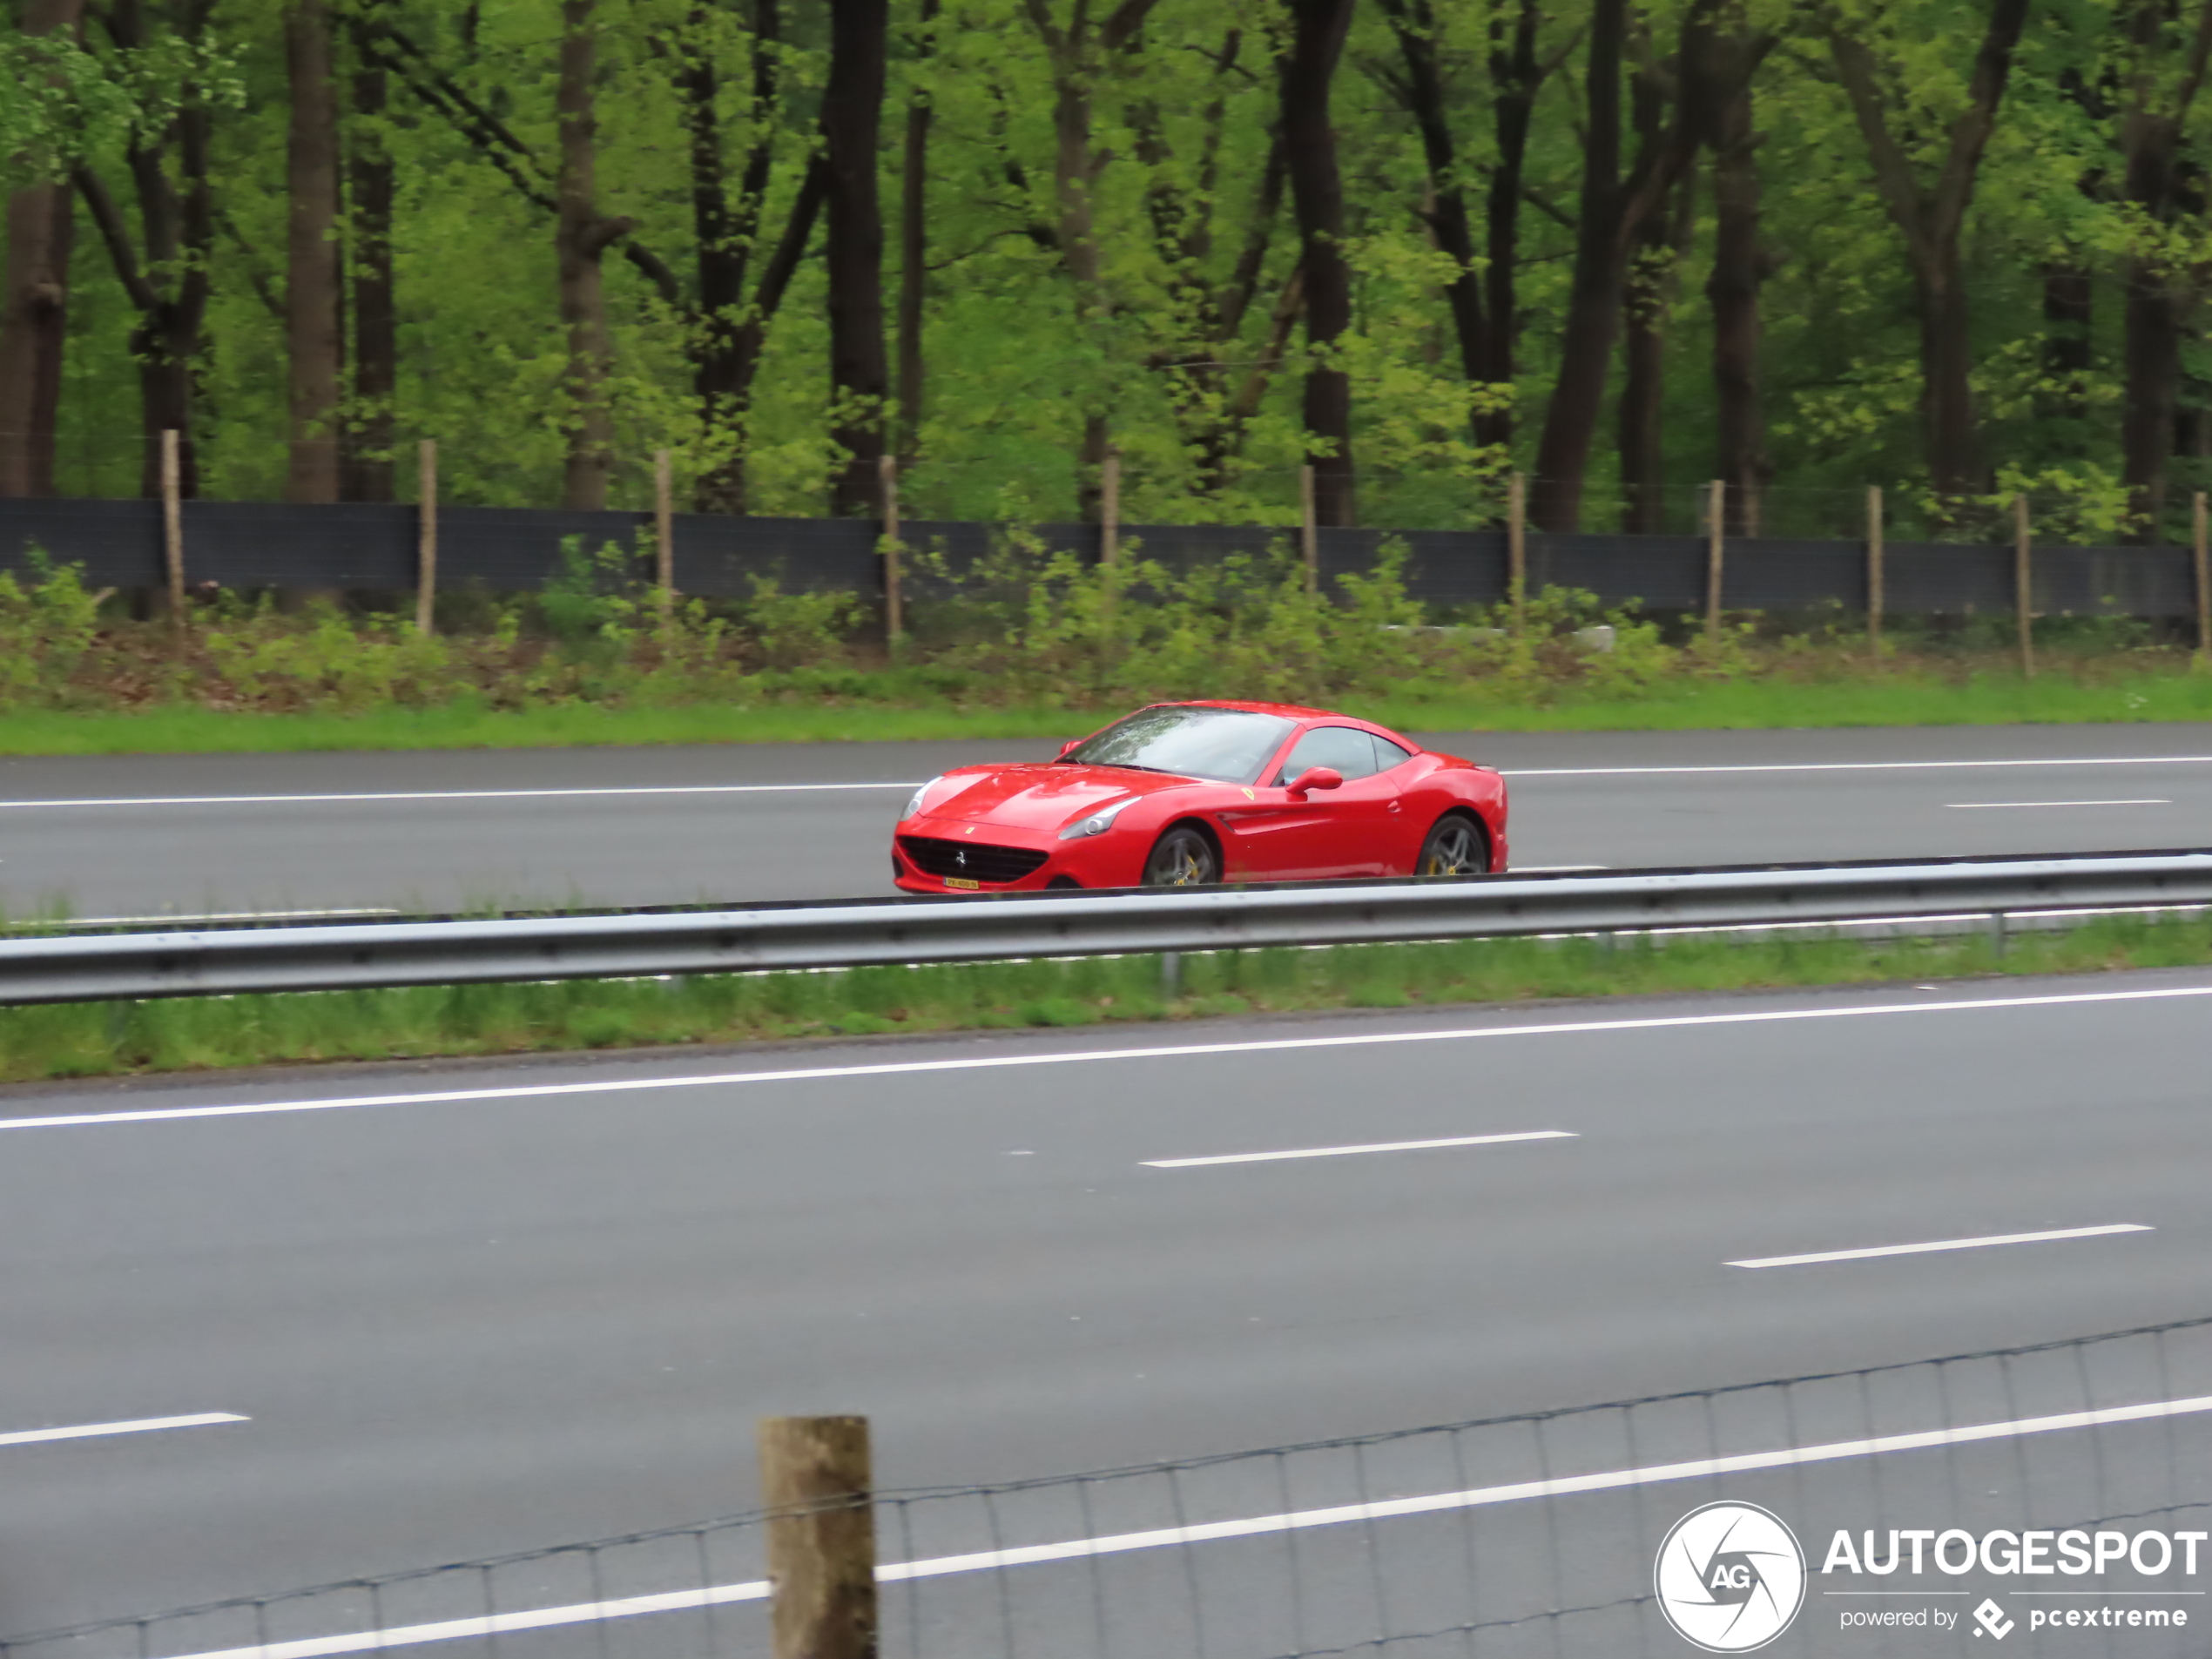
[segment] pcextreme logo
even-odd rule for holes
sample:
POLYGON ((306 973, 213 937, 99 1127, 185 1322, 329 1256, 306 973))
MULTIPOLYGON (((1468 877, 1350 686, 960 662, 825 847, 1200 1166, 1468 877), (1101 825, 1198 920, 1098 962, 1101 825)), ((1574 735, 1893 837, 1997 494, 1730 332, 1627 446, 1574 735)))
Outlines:
POLYGON ((1762 1649, 1786 1631, 1800 1609, 1807 1590, 1804 1555, 1790 1527, 1772 1513, 1753 1505, 1720 1501, 1693 1510, 1673 1525, 1660 1546, 1655 1568, 1655 1592, 1662 1614, 1677 1634, 1704 1652, 1735 1654, 1762 1649))

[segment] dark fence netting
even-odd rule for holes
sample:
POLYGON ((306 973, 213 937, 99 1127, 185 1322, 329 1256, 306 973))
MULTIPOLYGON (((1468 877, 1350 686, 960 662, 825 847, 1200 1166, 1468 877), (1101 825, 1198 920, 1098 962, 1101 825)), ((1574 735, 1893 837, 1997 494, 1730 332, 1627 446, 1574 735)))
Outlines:
MULTIPOLYGON (((314 504, 190 501, 180 509, 185 581, 233 589, 405 592, 417 583, 420 516, 411 504, 314 504)), ((835 590, 880 597, 883 583, 880 525, 870 520, 676 515, 673 523, 674 581, 678 592, 713 598, 746 598, 763 580, 792 590, 835 590)), ((438 588, 513 593, 539 590, 558 571, 567 547, 624 549, 649 571, 656 533, 651 513, 465 507, 441 508, 436 523, 438 588)), ((162 507, 151 500, 0 500, 0 570, 26 568, 35 549, 57 563, 79 564, 92 587, 158 588, 165 582, 162 507)), ((1587 590, 1606 606, 1635 604, 1663 612, 1702 610, 1706 601, 1709 545, 1699 535, 1551 534, 1530 530, 1526 538, 1527 587, 1587 590)), ((2049 545, 2033 549, 2033 608, 2044 614, 2185 617, 2196 608, 2191 556, 2186 548, 2049 545)), ((1387 543, 1406 550, 1406 580, 1413 597, 1440 605, 1496 604, 1508 592, 1508 541, 1503 530, 1321 529, 1316 549, 1324 581, 1372 570, 1387 543)), ((1723 603, 1737 610, 1864 611, 1868 601, 1868 552, 1860 542, 1741 537, 1724 543, 1723 603)), ((2016 603, 2014 552, 2009 545, 1892 542, 1885 551, 1886 610, 1940 617, 2008 612, 2016 603)), ((1181 575, 1232 556, 1298 547, 1297 529, 1258 525, 1130 525, 1118 529, 1123 550, 1181 575)), ((1000 528, 979 523, 906 521, 900 539, 914 562, 907 591, 931 597, 937 568, 960 573, 983 557, 1000 528)), ((1033 530, 1041 545, 1096 560, 1103 540, 1097 525, 1045 524, 1033 530)))

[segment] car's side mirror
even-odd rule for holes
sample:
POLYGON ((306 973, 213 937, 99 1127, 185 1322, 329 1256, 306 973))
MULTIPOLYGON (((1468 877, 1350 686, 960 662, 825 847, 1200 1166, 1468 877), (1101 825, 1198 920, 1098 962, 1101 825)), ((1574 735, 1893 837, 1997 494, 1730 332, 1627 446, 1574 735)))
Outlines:
POLYGON ((1288 786, 1291 796, 1302 796, 1314 790, 1332 790, 1340 786, 1344 781, 1340 773, 1334 769, 1325 767, 1312 767, 1303 772, 1288 786))
POLYGON ((1062 743, 1058 751, 1058 757, 1064 758, 1079 745, 1081 739, 1070 739, 1062 743))

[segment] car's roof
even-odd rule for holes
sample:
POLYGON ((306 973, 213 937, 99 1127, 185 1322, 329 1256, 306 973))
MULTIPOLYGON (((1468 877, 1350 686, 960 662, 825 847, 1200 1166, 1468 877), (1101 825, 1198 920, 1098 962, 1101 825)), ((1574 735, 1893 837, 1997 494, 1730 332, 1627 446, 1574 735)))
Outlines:
POLYGON ((1270 702, 1210 698, 1184 700, 1156 706, 1184 706, 1217 708, 1274 715, 1298 720, 1321 718, 1352 720, 1360 725, 1370 724, 1337 711, 1307 706, 1270 702))

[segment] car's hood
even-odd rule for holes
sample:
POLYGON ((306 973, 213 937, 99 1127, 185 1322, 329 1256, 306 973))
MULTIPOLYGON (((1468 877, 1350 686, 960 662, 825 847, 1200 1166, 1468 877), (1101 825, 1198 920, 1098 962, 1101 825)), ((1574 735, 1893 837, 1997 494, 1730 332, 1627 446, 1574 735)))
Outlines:
POLYGON ((1186 778, 1109 767, 1048 764, 966 767, 949 772, 929 787, 920 817, 940 820, 987 823, 1038 830, 1056 829, 1088 811, 1129 797, 1193 786, 1194 780, 1186 778))

